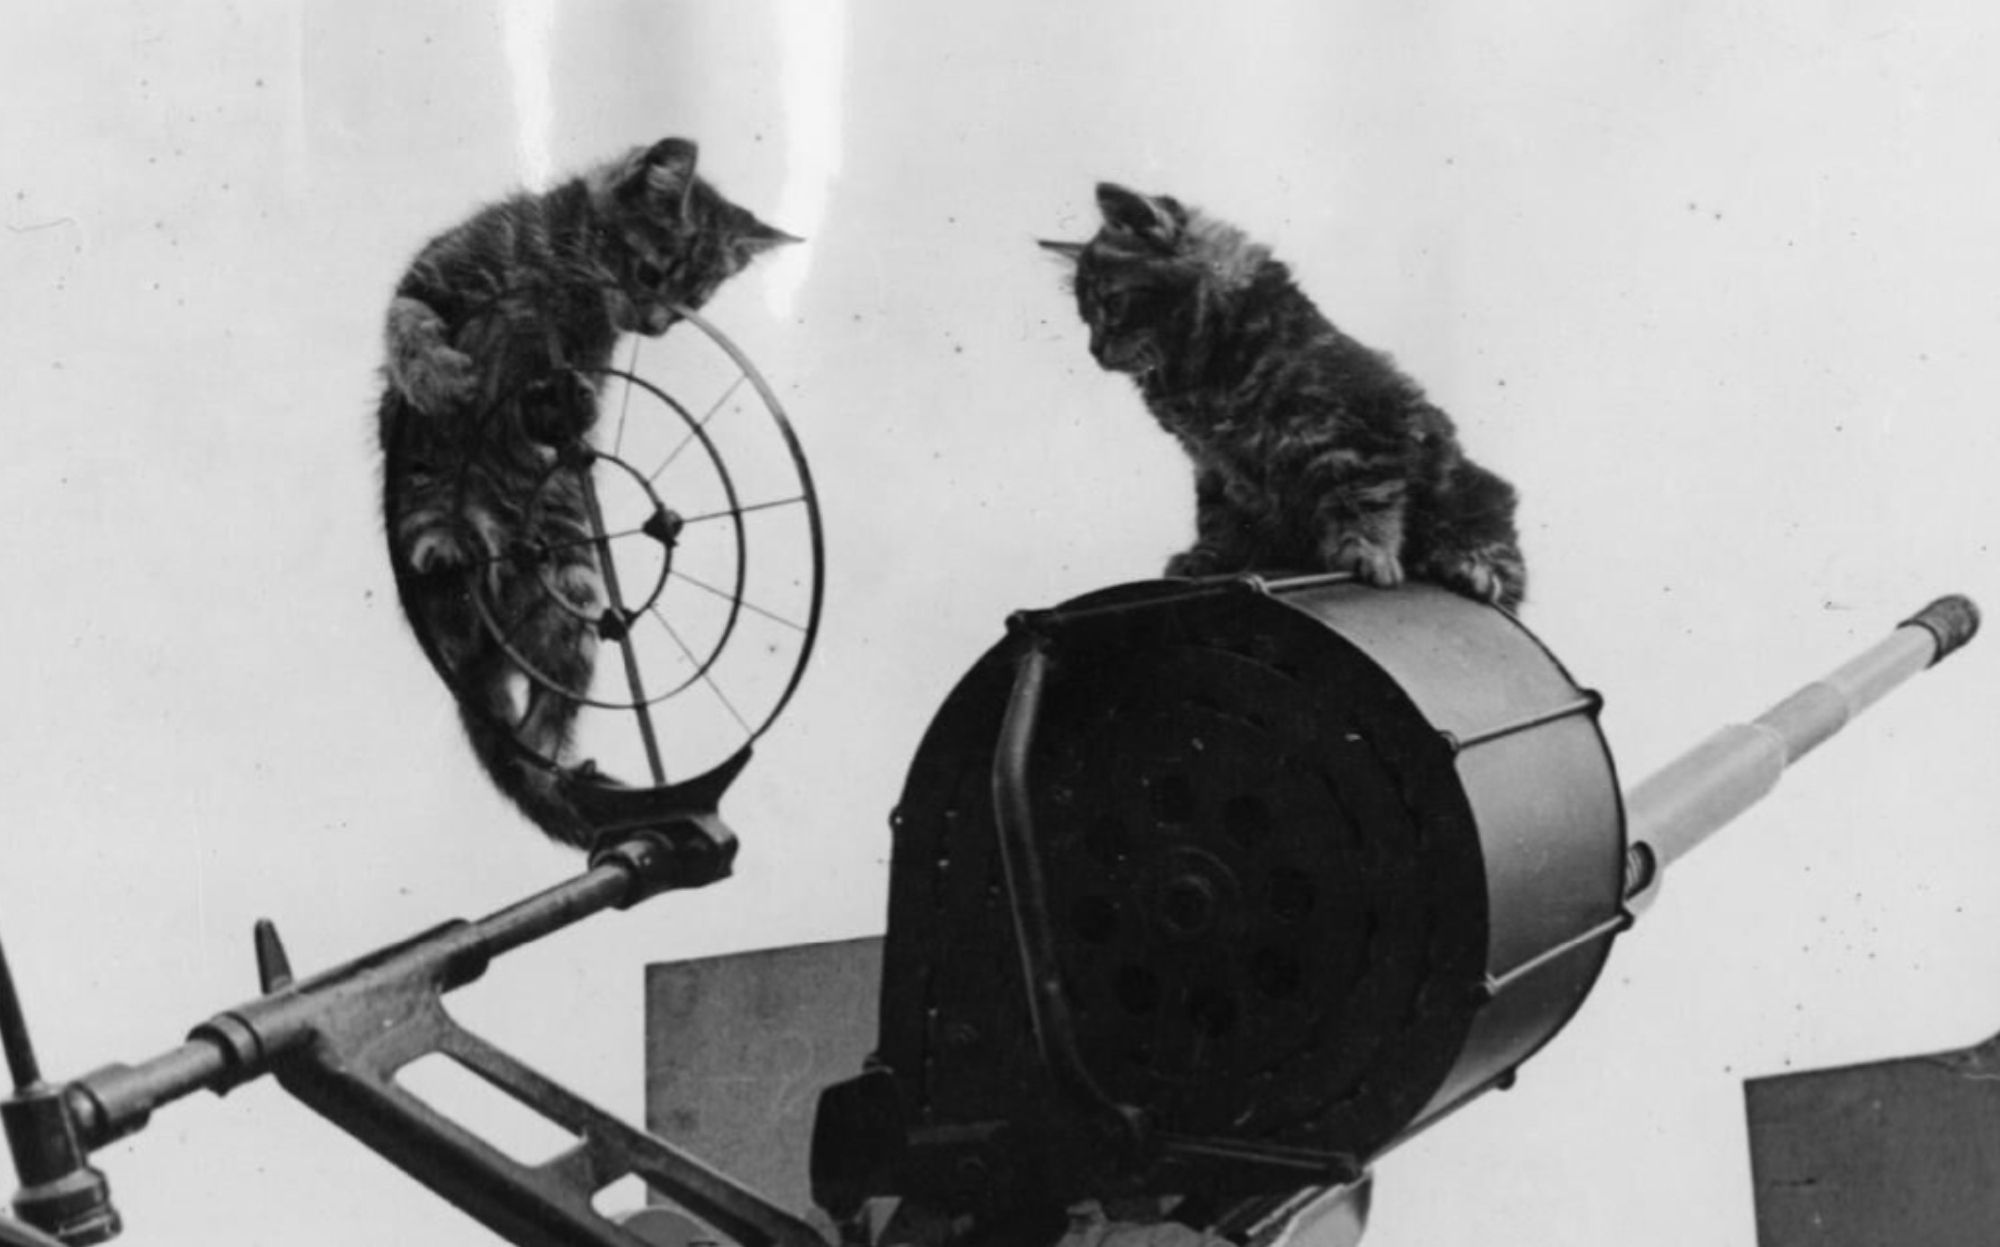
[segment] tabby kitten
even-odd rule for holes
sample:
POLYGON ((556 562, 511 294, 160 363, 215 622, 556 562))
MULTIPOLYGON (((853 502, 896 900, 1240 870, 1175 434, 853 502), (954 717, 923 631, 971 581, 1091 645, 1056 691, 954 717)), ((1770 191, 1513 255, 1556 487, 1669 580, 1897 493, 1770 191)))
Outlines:
POLYGON ((1103 225, 1088 243, 1041 242, 1074 265, 1073 289, 1099 365, 1132 376, 1151 414, 1188 450, 1196 469, 1196 542, 1167 562, 1167 576, 1192 577, 1270 567, 1350 572, 1373 586, 1395 586, 1406 574, 1512 610, 1524 597, 1525 571, 1514 524, 1516 493, 1506 481, 1464 457, 1449 417, 1385 356, 1342 334, 1297 287, 1287 267, 1237 229, 1165 196, 1148 196, 1108 183, 1096 187, 1103 225))
POLYGON ((570 766, 567 756, 578 703, 545 687, 588 690, 605 599, 587 513, 588 436, 597 418, 597 378, 624 332, 661 335, 677 321, 676 306, 697 308, 758 254, 793 239, 727 200, 696 174, 697 145, 674 137, 628 153, 541 194, 521 193, 485 208, 426 244, 396 287, 386 322, 386 383, 378 409, 388 540, 405 616, 456 693, 469 742, 490 777, 543 831, 560 842, 587 846, 595 830, 576 802, 580 786, 608 783, 588 762, 570 766))

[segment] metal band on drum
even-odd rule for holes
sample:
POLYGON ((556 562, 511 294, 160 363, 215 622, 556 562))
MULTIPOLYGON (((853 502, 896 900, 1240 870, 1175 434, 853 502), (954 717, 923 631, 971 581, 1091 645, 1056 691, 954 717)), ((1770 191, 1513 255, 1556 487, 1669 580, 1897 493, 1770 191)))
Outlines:
POLYGON ((1456 1064, 1397 1138, 1407 1137, 1493 1082, 1501 1081, 1561 1029, 1581 1005, 1607 959, 1613 938, 1632 923, 1624 902, 1626 824, 1615 769, 1597 721, 1602 697, 1578 686, 1551 653, 1515 618, 1441 590, 1419 585, 1389 594, 1354 585, 1317 588, 1271 585, 1273 597, 1315 617, 1363 652, 1394 681, 1453 754, 1453 771, 1476 825, 1487 915, 1485 967, 1472 992, 1476 1007, 1456 1064))

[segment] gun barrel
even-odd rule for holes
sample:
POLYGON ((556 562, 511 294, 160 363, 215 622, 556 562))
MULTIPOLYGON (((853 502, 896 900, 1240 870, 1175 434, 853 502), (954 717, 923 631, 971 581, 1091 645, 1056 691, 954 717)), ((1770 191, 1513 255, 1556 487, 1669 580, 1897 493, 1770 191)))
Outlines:
POLYGON ((1651 900, 1665 868, 1771 792, 1787 767, 1846 726, 1857 715, 1916 674, 1934 665, 1972 639, 1978 630, 1979 613, 1970 599, 1954 595, 1936 600, 1894 630, 1891 635, 1817 681, 1808 684, 1750 722, 1726 726, 1639 784, 1626 799, 1631 849, 1627 865, 1627 897, 1636 907, 1651 900))

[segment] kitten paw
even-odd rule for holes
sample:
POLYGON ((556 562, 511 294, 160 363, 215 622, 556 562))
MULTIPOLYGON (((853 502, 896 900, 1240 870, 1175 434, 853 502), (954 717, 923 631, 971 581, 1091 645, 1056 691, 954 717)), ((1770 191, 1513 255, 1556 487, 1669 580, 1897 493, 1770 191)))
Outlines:
POLYGON ((1434 578, 1442 585, 1469 598, 1511 610, 1519 606, 1524 594, 1524 571, 1518 556, 1508 551, 1500 551, 1496 553, 1465 556, 1438 568, 1434 578))
POLYGON ((1406 576, 1397 555, 1380 545, 1363 539, 1350 537, 1341 541, 1328 559, 1329 570, 1352 573, 1362 582, 1381 588, 1392 588, 1402 584, 1406 576))
POLYGON ((467 545, 448 529, 436 528, 422 533, 411 542, 407 558, 411 567, 417 574, 428 574, 464 568, 472 565, 473 559, 467 545))
POLYGON ((436 345, 410 357, 399 370, 395 379, 398 386, 411 403, 426 413, 438 413, 472 396, 478 385, 472 357, 451 347, 436 345))
POLYGON ((552 589, 574 610, 587 615, 596 613, 604 600, 602 580, 595 568, 586 565, 573 563, 555 569, 550 579, 552 589))
POLYGON ((597 418, 597 392, 582 375, 572 372, 564 372, 530 382, 522 391, 522 421, 524 430, 532 441, 560 448, 576 445, 597 418))
POLYGON ((593 759, 585 759, 563 769, 560 773, 560 781, 571 786, 584 785, 600 789, 609 788, 622 789, 630 786, 603 771, 593 759))
POLYGON ((1498 576, 1491 566, 1476 562, 1467 564, 1461 569, 1457 587, 1468 596, 1491 603, 1498 602, 1503 588, 1498 576))

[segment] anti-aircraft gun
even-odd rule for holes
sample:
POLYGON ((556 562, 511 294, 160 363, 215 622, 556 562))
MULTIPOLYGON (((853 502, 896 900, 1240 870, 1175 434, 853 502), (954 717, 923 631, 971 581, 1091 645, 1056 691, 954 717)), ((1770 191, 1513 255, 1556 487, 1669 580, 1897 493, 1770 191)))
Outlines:
POLYGON ((708 1228, 700 1234, 744 1244, 1055 1242, 1076 1202, 1094 1199, 1154 1224, 1158 1242, 1273 1242, 1309 1202, 1345 1201, 1315 1228, 1316 1243, 1357 1240, 1373 1161, 1498 1086, 1564 1027, 1671 863, 1767 792, 1786 767, 1874 701, 1972 638, 1978 617, 1964 598, 1941 598, 1860 655, 1749 723, 1726 728, 1623 796, 1588 692, 1512 616, 1421 585, 1385 593, 1330 576, 1129 584, 1020 616, 947 698, 918 750, 894 821, 895 849, 874 1054, 857 1076, 825 1090, 812 1140, 812 1221, 584 1102, 446 1018, 439 1001, 501 954, 597 911, 724 877, 734 841, 714 813, 720 785, 605 844, 585 874, 479 921, 451 923, 300 982, 267 928, 257 941, 264 994, 197 1027, 186 1043, 150 1060, 55 1084, 42 1079, 11 986, 0 971, 0 1026, 17 1091, 0 1107, 22 1187, 0 1242, 104 1242, 119 1226, 89 1152, 136 1131, 174 1098, 271 1073, 294 1095, 513 1242, 533 1247, 692 1241, 684 1220, 663 1239, 597 1214, 590 1196, 632 1173, 708 1228), (397 1069, 438 1051, 577 1137, 576 1145, 539 1167, 520 1164, 395 1086, 397 1069))
POLYGON ((1888 691, 1971 639, 1978 614, 1963 597, 1935 601, 1875 646, 1750 722, 1720 731, 1622 797, 1591 693, 1513 618, 1431 587, 1386 593, 1327 576, 1124 586, 1012 619, 1009 636, 973 667, 942 706, 918 752, 897 812, 878 1045, 865 1073, 825 1093, 811 1157, 817 1202, 837 1216, 856 1217, 871 1196, 894 1195, 931 1212, 1010 1227, 996 1241, 1053 1240, 1077 1201, 1110 1199, 1236 1240, 1268 1239, 1317 1192, 1347 1199, 1313 1242, 1358 1239, 1373 1161, 1514 1075, 1580 1008, 1618 936, 1657 892, 1664 868, 1767 793, 1787 767, 1888 691))

